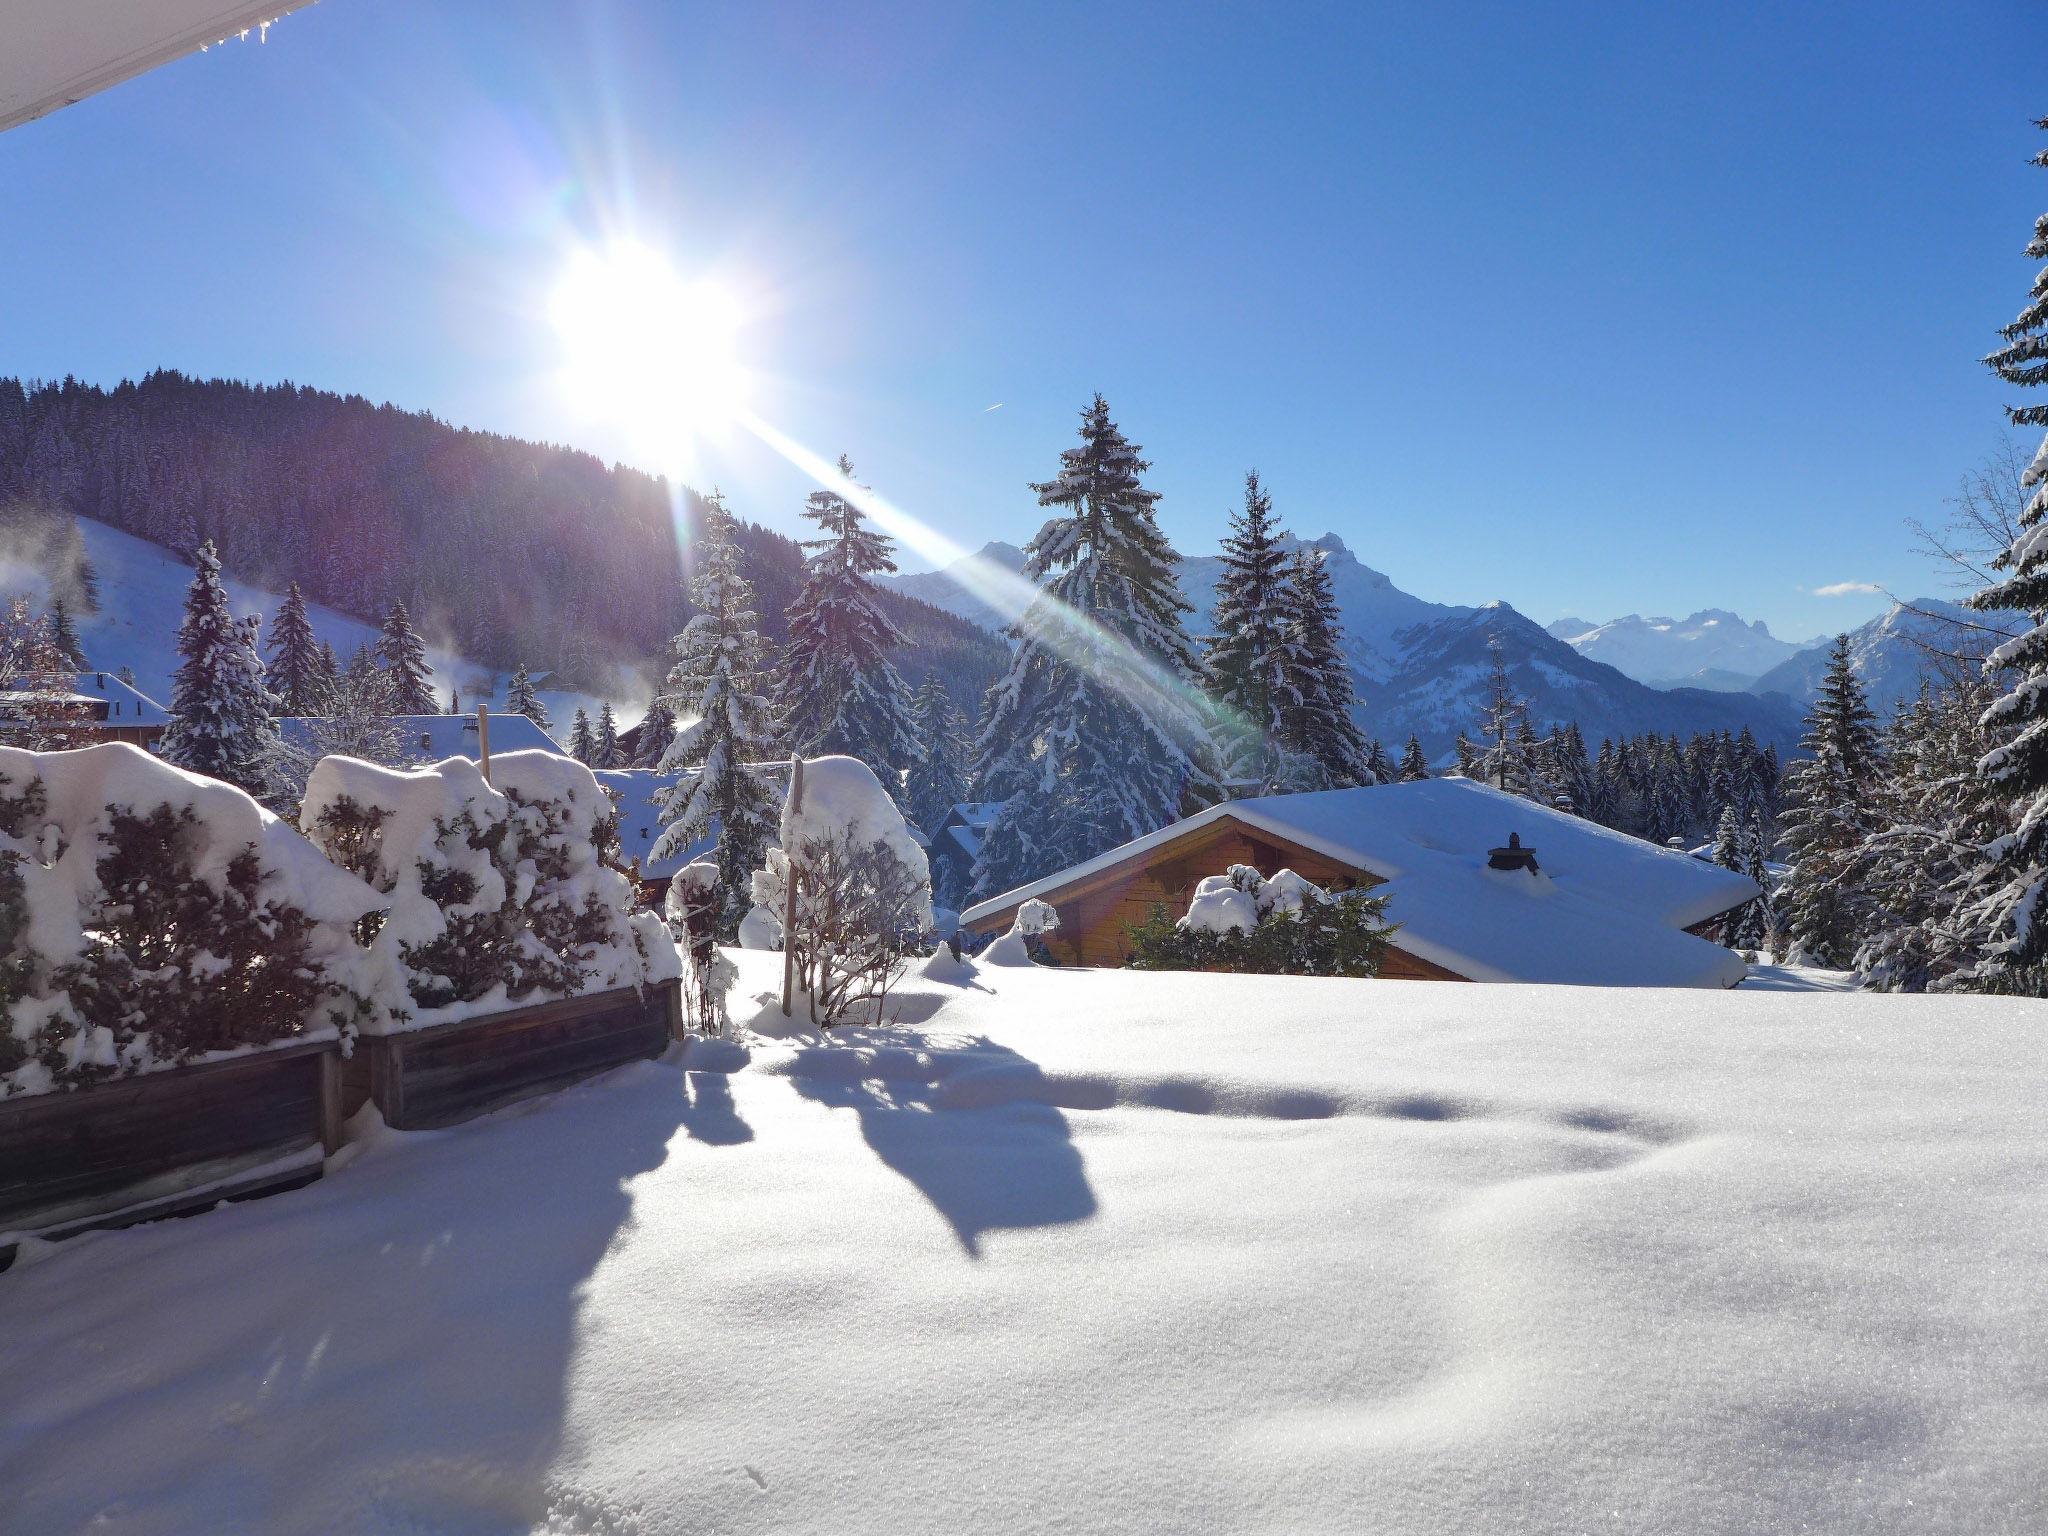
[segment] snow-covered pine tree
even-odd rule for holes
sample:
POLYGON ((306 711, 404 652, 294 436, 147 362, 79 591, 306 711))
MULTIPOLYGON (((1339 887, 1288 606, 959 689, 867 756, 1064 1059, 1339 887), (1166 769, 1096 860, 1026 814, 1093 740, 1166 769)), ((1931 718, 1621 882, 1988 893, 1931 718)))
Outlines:
POLYGON ((323 690, 331 688, 341 680, 342 670, 337 654, 330 642, 321 641, 319 655, 319 667, 320 683, 323 690))
POLYGON ((1430 777, 1428 763, 1417 735, 1411 734, 1403 750, 1397 775, 1402 782, 1420 781, 1430 777))
POLYGON ((1344 651, 1341 615, 1327 567, 1325 550, 1302 546, 1289 559, 1280 591, 1287 643, 1281 653, 1284 669, 1280 692, 1281 740, 1289 752, 1308 759, 1315 766, 1311 788, 1338 788, 1380 783, 1387 777, 1371 761, 1372 746, 1355 720, 1356 697, 1350 664, 1344 651))
POLYGON ((605 770, 618 769, 622 764, 616 717, 608 700, 602 704, 593 734, 591 767, 605 770))
POLYGON ((1765 893, 1739 908, 1731 920, 1730 946, 1741 950, 1762 951, 1770 941, 1773 922, 1767 861, 1770 841, 1761 809, 1753 806, 1747 815, 1742 842, 1745 874, 1765 893))
POLYGON ((1246 474, 1243 511, 1230 514, 1230 531, 1224 540, 1212 614, 1214 633, 1205 638, 1204 671, 1209 693, 1222 707, 1222 750, 1227 754, 1230 777, 1257 780, 1263 792, 1282 787, 1288 777, 1282 770, 1288 721, 1299 721, 1303 703, 1295 689, 1302 667, 1291 654, 1298 638, 1286 591, 1288 556, 1280 541, 1285 535, 1273 519, 1271 499, 1254 470, 1246 474))
POLYGON ((1721 867, 1736 873, 1744 872, 1745 863, 1742 846, 1742 829, 1738 814, 1732 804, 1723 807, 1717 821, 1712 860, 1721 867))
POLYGON ((527 717, 544 732, 552 729, 552 723, 533 683, 528 667, 522 663, 516 669, 507 687, 507 712, 527 717))
POLYGON ((426 715, 436 713, 438 708, 430 680, 432 673, 426 657, 424 644, 412 627, 404 602, 393 603, 385 619, 376 648, 376 654, 389 675, 395 713, 403 715, 426 715))
POLYGON ((82 642, 70 613, 66 599, 60 594, 54 599, 51 610, 50 621, 53 641, 69 667, 74 670, 83 670, 87 664, 82 642))
POLYGON ((933 835, 954 806, 968 799, 966 726, 944 685, 935 674, 928 675, 914 697, 914 720, 921 751, 910 770, 907 789, 911 822, 928 835, 933 835))
POLYGON ((1176 555, 1155 520, 1156 494, 1141 483, 1147 464, 1112 419, 1100 394, 1082 414, 1080 446, 1063 450, 1059 475, 1034 487, 1042 506, 1058 509, 1027 548, 1026 575, 1045 589, 1010 631, 1015 641, 1009 670, 992 688, 983 715, 974 779, 982 799, 1005 802, 987 832, 974 877, 976 890, 993 893, 1164 826, 1180 814, 1184 798, 1212 794, 1216 775, 1197 663, 1183 620, 1190 609, 1175 580, 1176 555))
POLYGON ((1467 778, 1476 779, 1480 776, 1479 771, 1480 750, 1462 729, 1454 742, 1454 752, 1457 774, 1467 778))
POLYGON ((655 768, 663 761, 676 734, 677 726, 673 711, 658 697, 640 723, 636 737, 634 767, 655 768))
MULTIPOLYGON (((836 754, 855 757, 867 764, 892 794, 901 796, 902 770, 918 755, 909 691, 888 654, 904 642, 880 606, 873 576, 896 570, 890 539, 870 528, 854 502, 833 489, 811 492, 802 515, 819 525, 822 536, 801 542, 808 551, 805 582, 787 613, 788 639, 783 651, 779 712, 793 752, 804 756, 836 754)), ((854 469, 843 455, 838 466, 852 489, 854 469)))
POLYGON ((309 620, 305 599, 297 582, 292 582, 280 606, 270 642, 271 656, 267 671, 267 685, 278 700, 281 713, 301 718, 317 714, 325 688, 321 674, 321 650, 309 620))
POLYGON ((570 740, 570 754, 578 761, 587 765, 593 762, 595 754, 595 739, 590 720, 585 709, 579 706, 575 711, 570 740))
POLYGON ((1488 639, 1489 671, 1479 725, 1480 744, 1472 775, 1493 787, 1539 802, 1546 799, 1542 773, 1535 757, 1535 739, 1527 717, 1525 705, 1515 691, 1506 667, 1504 646, 1497 633, 1488 639))
POLYGON ((1366 768, 1371 777, 1367 782, 1376 784, 1393 782, 1396 776, 1395 764, 1377 737, 1368 742, 1366 757, 1366 768))
POLYGON ((266 764, 277 702, 266 687, 251 630, 234 617, 221 581, 219 559, 210 540, 194 553, 194 572, 177 641, 181 663, 175 674, 167 726, 160 740, 161 755, 174 765, 218 778, 260 795, 266 788, 266 764))
MULTIPOLYGON (((2048 434, 2020 480, 2027 497, 2015 539, 1992 563, 2002 576, 1968 599, 1980 611, 2018 613, 2025 627, 1986 656, 1986 671, 2009 681, 2005 692, 1986 709, 1982 724, 1997 739, 1978 767, 2002 807, 2000 835, 1987 846, 1976 907, 1998 933, 1977 973, 1986 988, 2035 995, 2048 994, 2048 434)), ((2002 381, 2029 389, 2048 384, 2048 265, 2038 269, 2028 301, 2014 321, 2001 329, 2004 345, 1984 360, 2002 381)), ((2048 427, 2048 402, 2007 407, 2007 416, 2015 426, 2048 427)), ((2038 219, 2026 253, 2035 263, 2048 262, 2048 213, 2038 219)), ((2048 150, 2035 154, 2032 162, 2048 168, 2048 150)), ((2048 130, 2048 117, 2035 124, 2048 130)))
POLYGON ((1807 731, 1787 779, 1792 802, 1783 816, 1785 837, 1794 865, 1782 888, 1782 904, 1788 932, 1789 958, 1795 963, 1845 970, 1853 961, 1866 911, 1854 874, 1860 848, 1877 825, 1873 803, 1880 765, 1875 719, 1851 664, 1848 636, 1835 640, 1821 689, 1806 719, 1807 731))
POLYGON ((779 794, 746 765, 773 757, 777 725, 765 697, 763 650, 751 586, 742 575, 729 513, 715 491, 706 501, 704 524, 690 596, 697 611, 675 642, 676 660, 658 705, 672 720, 690 718, 692 723, 675 729, 658 769, 678 775, 675 785, 658 793, 663 829, 650 854, 657 860, 679 854, 717 829, 717 931, 730 936, 748 909, 750 882, 774 833, 779 811, 779 794))

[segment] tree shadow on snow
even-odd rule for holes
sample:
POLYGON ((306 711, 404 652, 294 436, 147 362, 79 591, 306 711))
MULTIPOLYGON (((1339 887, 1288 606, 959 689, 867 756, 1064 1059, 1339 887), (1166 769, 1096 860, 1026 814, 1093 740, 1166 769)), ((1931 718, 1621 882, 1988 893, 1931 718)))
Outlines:
POLYGON ((293 1193, 90 1240, 3 1280, 0 1308, 18 1315, 67 1318, 67 1325, 0 1340, 0 1420, 39 1426, 0 1461, 0 1525, 23 1530, 82 1530, 109 1506, 154 1529, 267 1531, 556 1529, 582 1494, 552 1478, 582 1329, 578 1315, 605 1259, 632 1231, 633 1180, 659 1166, 684 1119, 730 1126, 730 1102, 686 1101, 673 1069, 646 1062, 450 1130, 374 1137, 330 1177, 293 1193), (161 1362, 141 1371, 163 1379, 142 1392, 118 1361, 161 1362), (278 1455, 285 1446, 318 1446, 318 1454, 278 1455))
POLYGON ((682 1127, 691 1138, 713 1146, 739 1145, 753 1140, 754 1132, 737 1111, 731 1089, 729 1067, 706 1069, 686 1069, 684 1073, 686 1107, 681 1120, 682 1127))
POLYGON ((865 1141, 885 1165, 912 1184, 950 1226, 965 1253, 979 1259, 984 1232, 1036 1228, 1086 1220, 1098 1207, 1066 1117, 1053 1105, 1042 1071, 1020 1053, 980 1037, 961 1037, 958 1049, 924 1049, 893 1034, 840 1028, 829 1045, 800 1052, 788 1072, 798 1092, 816 1102, 856 1112, 865 1141), (984 1096, 951 1091, 964 1079, 1002 1083, 1001 1092, 984 1096))

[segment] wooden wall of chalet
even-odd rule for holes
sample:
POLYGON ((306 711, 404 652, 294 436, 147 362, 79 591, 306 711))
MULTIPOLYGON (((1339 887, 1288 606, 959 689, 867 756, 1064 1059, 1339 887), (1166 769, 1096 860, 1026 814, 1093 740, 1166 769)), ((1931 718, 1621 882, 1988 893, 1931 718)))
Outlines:
MULTIPOLYGON (((1174 917, 1184 913, 1200 879, 1225 873, 1232 864, 1249 864, 1269 877, 1285 866, 1331 890, 1367 886, 1377 881, 1327 857, 1224 817, 1046 897, 1059 913, 1059 928, 1047 937, 1050 950, 1063 965, 1120 966, 1129 957, 1128 929, 1149 919, 1154 904, 1164 904, 1174 917)), ((1005 929, 1014 914, 1006 912, 977 926, 984 932, 1005 929)))

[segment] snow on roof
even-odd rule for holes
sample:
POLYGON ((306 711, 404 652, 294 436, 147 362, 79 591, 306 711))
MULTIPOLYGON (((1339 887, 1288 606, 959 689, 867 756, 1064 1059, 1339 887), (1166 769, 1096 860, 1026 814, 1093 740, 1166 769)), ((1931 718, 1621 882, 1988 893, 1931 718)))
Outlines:
POLYGON ((947 821, 957 820, 980 831, 985 831, 1005 802, 994 801, 990 802, 966 802, 955 804, 949 813, 947 821))
POLYGON ((106 702, 109 706, 108 721, 126 724, 167 725, 170 718, 163 705, 110 671, 94 670, 77 674, 76 691, 85 697, 106 702))
POLYGON ((1402 925, 1397 948, 1473 979, 1571 984, 1729 986, 1742 979, 1743 963, 1733 952, 1682 932, 1758 894, 1748 878, 1469 780, 1444 778, 1363 788, 1252 798, 1215 806, 1086 862, 968 908, 961 918, 970 925, 1107 869, 1226 816, 1379 877, 1391 920, 1402 925), (1511 833, 1536 852, 1540 874, 1487 869, 1487 850, 1505 843, 1511 833))
MULTIPOLYGON (((454 756, 476 761, 480 758, 478 723, 474 714, 457 715, 407 715, 391 717, 406 753, 422 762, 438 762, 454 756)), ((561 746, 524 715, 493 713, 490 722, 492 756, 517 751, 539 751, 566 756, 561 746)), ((280 731, 288 737, 305 738, 309 732, 304 718, 286 717, 278 720, 280 731)))

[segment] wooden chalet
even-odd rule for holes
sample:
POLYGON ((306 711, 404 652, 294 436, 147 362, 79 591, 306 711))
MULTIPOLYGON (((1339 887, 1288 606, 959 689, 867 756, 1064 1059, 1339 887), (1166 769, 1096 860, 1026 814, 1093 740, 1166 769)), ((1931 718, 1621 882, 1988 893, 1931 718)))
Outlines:
POLYGON ((1745 877, 1464 779, 1450 778, 1307 794, 1258 797, 1222 803, 1082 864, 969 907, 961 916, 969 931, 990 935, 1007 929, 1023 899, 1044 899, 1060 913, 1047 947, 1061 963, 1115 967, 1128 959, 1128 931, 1162 905, 1176 917, 1185 912, 1198 881, 1244 863, 1269 876, 1284 866, 1333 891, 1376 887, 1388 897, 1388 919, 1399 925, 1381 975, 1406 979, 1519 981, 1573 984, 1730 986, 1743 977, 1743 962, 1711 939, 1723 917, 1758 894, 1745 877))

